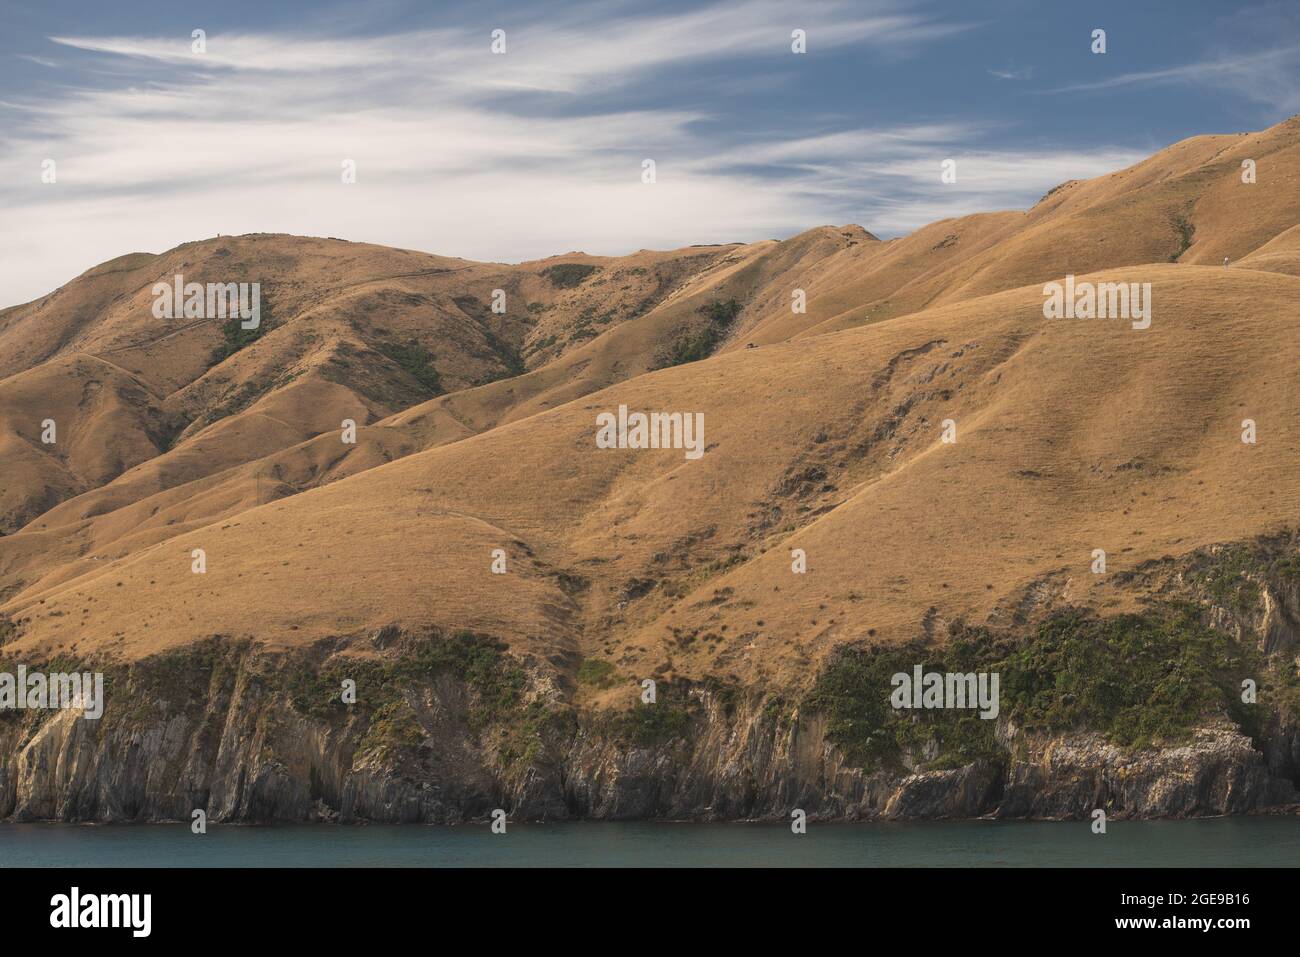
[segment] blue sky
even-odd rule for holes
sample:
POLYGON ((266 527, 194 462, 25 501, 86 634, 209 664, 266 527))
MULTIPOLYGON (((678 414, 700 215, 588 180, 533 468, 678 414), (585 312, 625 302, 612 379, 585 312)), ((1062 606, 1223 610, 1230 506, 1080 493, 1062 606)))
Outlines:
POLYGON ((328 235, 486 260, 517 261, 578 249, 606 255, 691 244, 783 237, 818 224, 856 222, 885 238, 934 220, 984 210, 1028 207, 1056 183, 1115 170, 1189 135, 1262 129, 1300 111, 1300 2, 1091 2, 840 0, 722 0, 716 3, 357 3, 17 2, 0 2, 0 306, 35 298, 106 258, 216 235, 257 231, 328 235), (957 184, 940 183, 940 163, 957 160, 957 184), (1093 28, 1108 32, 1104 56, 1089 51, 1093 28), (807 54, 790 52, 793 29, 807 31, 807 54), (506 54, 489 52, 493 29, 506 31, 506 54), (206 30, 207 52, 191 52, 191 31, 206 30), (344 159, 356 160, 357 182, 340 182, 344 159), (640 182, 645 158, 656 162, 655 184, 640 182), (56 161, 56 183, 40 181, 45 159, 56 161))

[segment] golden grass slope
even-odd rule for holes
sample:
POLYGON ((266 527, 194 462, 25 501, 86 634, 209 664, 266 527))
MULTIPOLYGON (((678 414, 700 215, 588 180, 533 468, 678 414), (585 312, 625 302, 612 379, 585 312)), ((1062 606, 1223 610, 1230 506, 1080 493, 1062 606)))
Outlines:
MULTIPOLYGON (((333 240, 257 235, 189 243, 161 256, 133 255, 91 271, 48 297, 0 316, 0 343, 16 346, 9 356, 16 373, 29 361, 49 379, 51 391, 80 394, 82 377, 66 363, 73 357, 92 356, 140 383, 149 399, 123 408, 128 418, 149 421, 157 439, 147 456, 126 460, 125 467, 153 459, 105 496, 94 493, 117 473, 89 483, 57 478, 57 463, 26 467, 4 491, 0 530, 12 531, 65 498, 91 492, 72 510, 83 518, 287 449, 352 419, 363 426, 425 401, 431 393, 395 356, 393 350, 425 353, 445 392, 454 392, 522 372, 526 352, 535 366, 564 351, 554 345, 528 353, 544 315, 550 339, 579 342, 585 317, 599 300, 623 322, 638 309, 651 308, 695 267, 721 256, 720 248, 641 254, 596 265, 587 291, 559 287, 545 275, 552 262, 505 267, 333 240), (222 341, 220 320, 159 320, 152 315, 152 285, 178 274, 193 282, 233 280, 263 283, 263 336, 219 362, 213 358, 222 341), (513 306, 498 314, 489 307, 497 288, 513 306), (600 288, 618 280, 616 290, 600 288)), ((10 419, 48 414, 67 406, 15 400, 10 419)), ((104 447, 133 443, 131 435, 99 432, 104 447)), ((574 253, 561 261, 588 263, 594 259, 574 253)), ((6 414, 6 394, 0 390, 0 418, 6 414)), ((43 529, 65 519, 46 515, 43 529)))
POLYGON ((1150 559, 1285 527, 1300 511, 1295 395, 1297 278, 1277 274, 1164 264, 1089 278, 1153 282, 1155 318, 1146 332, 1113 320, 1043 320, 1041 290, 1031 287, 823 337, 737 353, 628 380, 587 398, 154 544, 62 584, 23 592, 4 609, 22 624, 21 647, 84 652, 106 644, 124 655, 141 655, 216 633, 292 643, 395 623, 477 628, 508 639, 521 653, 607 655, 630 674, 723 674, 795 684, 837 643, 869 634, 895 641, 946 619, 1005 620, 1030 584, 1047 580, 1072 601, 1088 601, 1105 579, 1089 573, 1093 548, 1106 548, 1112 573, 1150 559), (703 410, 709 451, 695 462, 678 450, 597 450, 593 439, 595 414, 622 404, 642 410, 703 410), (1239 441, 1242 417, 1256 418, 1262 439, 1252 447, 1239 441), (809 574, 791 574, 790 548, 807 551, 809 574), (509 554, 508 575, 490 573, 493 548, 509 554), (957 443, 938 441, 943 418, 957 421, 957 443), (190 573, 193 548, 207 552, 207 575, 190 573), (563 585, 578 577, 588 582, 579 601, 563 585))
MULTIPOLYGON (((0 315, 0 340, 17 348, 57 328, 61 349, 89 351, 136 375, 162 398, 164 447, 202 438, 202 453, 185 457, 185 468, 160 455, 157 476, 131 478, 135 489, 173 488, 328 433, 345 418, 398 430, 385 444, 387 456, 447 442, 556 405, 659 366, 668 343, 699 322, 700 305, 733 299, 745 306, 721 351, 853 327, 941 303, 1083 271, 1151 261, 1217 261, 1224 250, 1255 268, 1293 269, 1287 248, 1274 245, 1300 214, 1299 126, 1293 120, 1257 135, 1195 137, 1127 170, 1091 181, 1062 184, 1027 213, 996 213, 938 222, 903 239, 882 243, 858 227, 820 227, 781 243, 698 248, 609 259, 573 253, 511 268, 366 245, 278 236, 233 237, 188 244, 161 256, 132 255, 106 264, 44 299, 0 315), (151 283, 180 272, 193 279, 264 280, 270 317, 264 338, 209 369, 220 334, 212 321, 184 322, 161 329, 149 311, 151 283), (449 395, 426 403, 418 384, 383 352, 387 345, 427 348, 449 395), (494 289, 503 289, 513 306, 500 316, 487 306, 494 289), (1243 189, 1240 164, 1250 154, 1261 181, 1243 189), (578 266, 591 272, 572 284, 558 282, 553 270, 578 266), (792 313, 789 299, 796 288, 808 294, 808 312, 792 313), (226 421, 248 415, 234 430, 226 421)), ((18 480, 8 490, 7 529, 14 530, 45 507, 81 489, 71 483, 18 480)), ((77 508, 78 515, 103 514, 105 503, 92 495, 77 508)), ((372 459, 336 463, 330 475, 353 474, 372 459)), ((118 491, 113 503, 140 500, 118 491)))
POLYGON ((479 264, 360 244, 277 236, 231 237, 115 260, 34 304, 0 312, 0 344, 12 345, 0 393, 10 469, 0 499, 17 533, 0 538, 0 611, 19 623, 18 649, 141 656, 218 633, 286 645, 395 624, 473 628, 508 640, 519 654, 607 658, 628 676, 662 674, 800 684, 840 642, 942 633, 945 621, 1017 622, 1030 603, 1079 602, 1121 608, 1136 596, 1089 572, 1093 548, 1106 549, 1111 577, 1144 561, 1293 526, 1300 511, 1298 435, 1300 126, 1295 119, 1258 134, 1192 138, 1112 176, 1062 185, 1030 210, 961 217, 883 243, 860 227, 819 227, 787 240, 606 258, 575 253, 522 265, 479 264), (209 322, 160 331, 148 311, 150 283, 182 268, 188 280, 266 277, 272 318, 264 337, 209 369, 220 332, 209 322), (1121 320, 1044 320, 1042 284, 1065 277, 1153 284, 1154 318, 1144 332, 1121 320), (692 462, 679 450, 597 450, 594 416, 623 404, 636 411, 704 412, 708 452, 692 462), (700 326, 705 306, 733 300, 743 307, 712 359, 659 370, 671 341, 700 326), (384 348, 396 342, 427 349, 449 393, 430 399, 384 348), (68 444, 47 450, 32 438, 47 405, 68 422, 68 444), (361 425, 356 446, 339 441, 343 417, 361 425), (791 549, 805 549, 809 573, 791 573, 791 549), (1258 444, 1240 442, 1244 418, 1258 423, 1258 444), (507 551, 509 573, 491 574, 495 548, 507 551), (1256 160, 1258 183, 1241 182, 1242 159, 1256 160), (942 420, 954 420, 959 441, 940 443, 942 420), (512 304, 503 315, 488 308, 495 288, 512 304), (191 573, 193 549, 207 553, 207 574, 191 573), (790 311, 793 289, 806 291, 807 312, 790 311))

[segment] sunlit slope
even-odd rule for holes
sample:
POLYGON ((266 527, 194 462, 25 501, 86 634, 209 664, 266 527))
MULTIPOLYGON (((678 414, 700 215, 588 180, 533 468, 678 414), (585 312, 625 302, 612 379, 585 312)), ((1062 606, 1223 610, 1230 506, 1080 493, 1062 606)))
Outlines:
POLYGON ((932 348, 897 363, 891 395, 862 426, 842 419, 844 452, 808 453, 826 472, 782 504, 782 517, 810 507, 809 517, 762 555, 713 580, 641 628, 627 641, 648 664, 669 650, 678 667, 753 677, 768 670, 792 679, 837 642, 872 635, 885 642, 927 633, 942 637, 953 619, 1012 626, 1037 603, 1130 604, 1134 596, 1112 587, 1114 577, 1147 561, 1295 525, 1300 514, 1298 372, 1300 332, 1294 280, 1198 271, 1195 276, 1166 267, 1106 274, 1109 279, 1153 278, 1157 320, 1144 333, 1101 320, 1047 323, 1033 297, 1004 294, 965 307, 949 307, 883 326, 898 350, 932 348), (873 459, 883 466, 860 484, 850 459, 860 449, 873 459), (807 551, 809 574, 790 573, 791 548, 807 551), (957 443, 939 442, 942 419, 956 423, 957 443), (1094 549, 1106 551, 1108 575, 1093 575, 1094 549), (1241 442, 1244 418, 1259 428, 1258 444, 1241 442))
MULTIPOLYGON (((934 223, 904 238, 876 246, 850 248, 810 266, 797 283, 808 292, 808 320, 790 315, 789 298, 774 297, 756 334, 760 340, 786 338, 794 327, 805 325, 804 335, 817 334, 1033 283, 1143 263, 1221 264, 1225 256, 1233 263, 1270 243, 1300 221, 1300 119, 1292 119, 1259 133, 1194 137, 1169 147, 1130 168, 1089 180, 1063 183, 1025 213, 980 214, 934 223), (1253 162, 1253 182, 1245 181, 1247 160, 1253 162)), ((1253 259, 1254 268, 1293 272, 1288 258, 1253 259)))
MULTIPOLYGON (((274 474, 283 463, 263 458, 282 455, 295 473, 306 458, 293 447, 355 421, 361 428, 426 401, 432 393, 457 391, 518 374, 527 361, 539 366, 597 334, 585 334, 595 302, 607 310, 596 319, 599 328, 632 320, 727 252, 726 246, 602 259, 575 254, 519 267, 480 264, 340 241, 257 235, 190 243, 161 256, 124 256, 134 267, 93 270, 45 301, 5 312, 5 329, 20 339, 55 316, 70 317, 63 357, 38 366, 53 392, 78 392, 83 377, 72 373, 71 356, 90 356, 143 386, 153 404, 136 414, 165 421, 149 454, 126 459, 124 466, 142 465, 109 487, 101 487, 118 473, 95 472, 96 481, 80 482, 53 469, 14 471, 6 495, 9 530, 40 515, 36 528, 48 530, 143 501, 145 497, 205 480, 242 465, 259 474, 274 474), (263 323, 257 339, 223 355, 219 320, 160 320, 152 314, 152 284, 177 274, 196 282, 227 279, 262 283, 263 323), (102 290, 102 272, 130 284, 95 310, 70 311, 64 297, 87 300, 102 290), (579 283, 556 270, 577 268, 579 283), (502 310, 491 308, 499 292, 502 310)), ((386 450, 378 461, 469 434, 459 425, 451 430, 404 430, 380 441, 386 450)), ((44 418, 58 403, 15 404, 13 415, 44 418)), ((377 460, 365 450, 346 464, 349 471, 369 467, 377 460)), ((293 491, 334 476, 330 470, 294 485, 293 491)), ((105 448, 119 445, 112 434, 101 434, 105 448)), ((0 416, 9 409, 0 389, 0 416)), ((640 369, 654 360, 650 347, 640 369)))
MULTIPOLYGON (((493 332, 484 321, 467 322, 459 304, 431 293, 422 298, 399 284, 472 271, 462 261, 339 241, 256 235, 190 243, 159 256, 136 254, 99 266, 39 301, 6 311, 0 321, 0 345, 9 379, 0 379, 0 418, 25 424, 72 411, 69 434, 93 435, 99 454, 112 459, 112 467, 78 468, 86 452, 60 443, 45 451, 73 474, 43 483, 36 472, 27 480, 11 470, 6 521, 9 532, 66 497, 95 492, 125 469, 150 461, 151 485, 171 486, 285 447, 338 424, 345 414, 368 422, 430 397, 428 389, 384 353, 383 342, 404 346, 419 339, 415 332, 437 337, 450 386, 510 374, 507 363, 482 344, 493 332), (153 311, 153 283, 170 282, 176 274, 191 282, 258 282, 262 287, 260 339, 233 351, 223 347, 226 332, 220 319, 158 318, 153 311), (145 424, 150 441, 146 450, 120 421, 111 430, 85 413, 85 394, 111 378, 130 385, 105 389, 99 402, 115 396, 126 419, 145 424), (350 371, 351 359, 363 356, 364 370, 350 371), (39 391, 10 384, 41 381, 39 391), (439 322, 454 333, 439 335, 439 322), (251 412, 233 428, 231 421, 251 412)), ((105 502, 92 498, 81 511, 102 514, 105 502)))
POLYGON ((971 263, 968 277, 948 282, 941 302, 995 291, 1012 284, 1046 281, 1069 272, 1079 275, 1121 265, 1166 262, 1216 264, 1245 255, 1295 224, 1300 217, 1300 122, 1290 121, 1264 132, 1247 136, 1202 136, 1181 142, 1128 169, 1088 181, 1067 184, 1029 211, 1023 229, 971 263), (1256 182, 1243 182, 1241 161, 1252 157, 1256 162, 1256 182))
POLYGON ((106 310, 132 294, 153 276, 156 256, 138 253, 123 256, 95 267, 64 286, 33 302, 11 307, 0 312, 0 377, 6 377, 32 368, 54 357, 79 351, 88 330, 98 327, 106 310))
POLYGON ((1240 268, 1257 269, 1295 276, 1300 276, 1300 224, 1279 235, 1241 259, 1235 265, 1240 268))
POLYGON ((13 532, 60 500, 103 485, 134 465, 154 458, 165 443, 171 426, 161 398, 137 377, 102 359, 72 354, 0 381, 0 532, 13 532))
MULTIPOLYGON (((476 589, 444 569, 420 589, 456 588, 447 618, 526 643, 534 630, 625 657, 638 667, 734 668, 779 620, 783 655, 808 656, 856 628, 891 637, 915 622, 913 579, 899 572, 888 588, 901 604, 867 602, 862 588, 845 584, 846 606, 821 595, 809 612, 778 577, 765 598, 734 596, 767 565, 788 570, 791 536, 827 534, 886 492, 932 494, 946 467, 977 453, 987 415, 1002 424, 1028 409, 1065 401, 1063 432, 1026 450, 1030 463, 959 489, 994 501, 982 510, 963 498, 954 527, 1038 498, 1061 519, 1026 512, 1055 529, 1102 508, 1048 452, 1126 454, 1107 489, 1155 477, 1168 484, 1134 499, 1143 510, 1165 501, 1201 446, 1179 439, 1167 469, 1140 457, 1147 434, 1115 430, 1151 392, 1172 414, 1227 415, 1225 381, 1244 391, 1230 416, 1260 423, 1252 461, 1267 463, 1293 429, 1264 425, 1295 410, 1295 388, 1252 371, 1255 360, 1295 365, 1294 311, 1300 205, 1300 122, 1294 119, 1257 134, 1193 137, 1113 175, 1061 184, 1031 209, 940 221, 885 243, 858 226, 817 227, 786 240, 604 257, 573 253, 511 267, 334 240, 262 235, 201 240, 157 256, 133 253, 91 270, 39 301, 0 312, 0 417, 6 466, 0 488, 0 596, 30 618, 30 640, 41 640, 42 598, 83 587, 117 563, 136 563, 242 521, 250 509, 307 508, 334 485, 398 505, 416 487, 452 516, 520 537, 556 574, 507 621, 476 617, 476 589), (1101 269, 1097 278, 1155 282, 1157 310, 1152 329, 1119 335, 1123 322, 1064 323, 1078 339, 1107 334, 1127 352, 1039 353, 1065 334, 1041 318, 1042 283, 1101 269), (570 422, 616 406, 624 394, 652 409, 705 412, 710 452, 697 463, 654 451, 559 459, 554 449, 592 438, 570 422), (158 320, 152 313, 152 284, 180 273, 189 281, 262 281, 265 325, 256 341, 226 350, 220 321, 158 320), (698 332, 718 309, 732 316, 704 361, 666 370, 673 344, 698 332), (745 457, 722 431, 743 430, 764 453, 745 457), (959 443, 936 446, 942 419, 957 421, 959 443), (44 419, 58 422, 58 443, 39 441, 44 419), (1012 407, 998 406, 1014 370, 1018 390, 1012 407), (1164 354, 1125 366, 1155 341, 1164 354), (1169 323, 1190 323, 1185 339, 1169 340, 1169 323), (342 442, 344 420, 357 423, 356 443, 342 442), (912 331, 937 323, 932 337, 911 342, 912 331), (1090 391, 1078 402, 1067 387, 1078 380, 1090 391), (798 289, 807 308, 790 308, 798 289)), ((972 615, 1008 614, 1031 580, 1038 596, 1099 584, 1074 578, 1061 546, 1062 565, 1044 570, 1039 554, 1023 556, 1029 578, 984 576, 970 596, 947 574, 937 598, 970 598, 972 615)), ((921 537, 926 499, 845 526, 847 541, 903 521, 921 537)), ((376 607, 409 621, 440 620, 432 605, 410 609, 381 589, 376 607)), ((944 569, 897 529, 902 551, 922 568, 944 569)), ((1260 488, 1264 508, 1290 488, 1285 476, 1260 488)), ((920 611, 930 629, 949 611, 937 600, 920 611)), ((79 611, 133 593, 126 580, 79 611)), ((370 546, 397 551, 381 526, 370 546)), ((339 622, 371 622, 368 611, 339 622)))
MULTIPOLYGON (((820 335, 1018 286, 1142 262, 1204 263, 1294 273, 1293 227, 1300 214, 1300 124, 1292 120, 1257 134, 1192 137, 1116 174, 1063 184, 1027 212, 1001 212, 940 221, 901 239, 882 242, 858 226, 818 227, 784 241, 601 257, 572 253, 516 266, 485 264, 336 240, 257 235, 192 242, 159 256, 131 254, 90 271, 44 299, 0 314, 0 336, 12 366, 90 353, 137 379, 154 403, 131 414, 164 420, 151 456, 125 455, 122 467, 141 466, 100 491, 117 473, 99 469, 91 481, 76 481, 24 449, 5 493, 9 531, 39 516, 38 530, 61 528, 197 483, 206 490, 215 476, 232 485, 207 503, 244 501, 232 489, 251 475, 295 474, 276 494, 291 494, 411 452, 446 444, 559 405, 663 365, 673 343, 699 329, 703 308, 733 302, 740 311, 714 348, 723 352, 820 335), (216 321, 159 321, 152 314, 152 283, 178 274, 191 281, 238 280, 264 283, 265 326, 262 338, 220 359, 222 333, 216 321), (338 455, 334 440, 345 418, 371 429, 366 440, 338 455), (1255 182, 1243 182, 1245 161, 1253 161, 1255 182)), ((57 362, 48 369, 53 393, 74 393, 79 381, 57 362)), ((116 538, 82 530, 78 548, 103 551, 116 538)), ((200 522, 224 515, 190 507, 183 521, 200 522)), ((152 502, 150 515, 172 510, 171 500, 152 502)), ((12 414, 29 420, 36 411, 18 406, 12 414)))
POLYGON ((1108 272, 1088 279, 1153 283, 1152 327, 1140 332, 1121 320, 1045 321, 1039 287, 1027 287, 831 335, 734 353, 631 379, 582 399, 179 535, 59 582, 25 589, 2 609, 21 623, 19 646, 141 655, 216 633, 291 644, 398 623, 474 628, 503 637, 521 653, 605 655, 630 673, 733 674, 744 679, 797 684, 836 643, 871 636, 884 642, 910 637, 953 619, 1008 621, 1033 583, 1050 583, 1035 594, 1110 602, 1106 577, 1089 572, 1095 548, 1107 551, 1109 575, 1152 559, 1284 527, 1300 513, 1296 395, 1299 279, 1279 274, 1166 264, 1108 272), (707 452, 693 462, 680 450, 599 450, 594 444, 595 416, 624 404, 633 410, 705 413, 707 452), (808 574, 791 573, 790 549, 807 552, 808 574), (1257 422, 1258 443, 1241 443, 1244 418, 1257 422), (207 553, 207 574, 190 571, 195 547, 207 553), (496 547, 507 553, 506 575, 490 570, 496 547), (957 442, 939 441, 944 419, 955 422, 957 442))

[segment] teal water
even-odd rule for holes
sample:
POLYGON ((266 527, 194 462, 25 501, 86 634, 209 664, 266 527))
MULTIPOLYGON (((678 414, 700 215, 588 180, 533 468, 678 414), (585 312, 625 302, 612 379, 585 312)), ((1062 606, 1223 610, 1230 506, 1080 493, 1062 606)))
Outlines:
POLYGON ((510 824, 506 835, 492 835, 487 824, 452 827, 413 826, 210 826, 206 835, 193 835, 187 825, 90 826, 33 824, 0 824, 0 866, 389 867, 551 866, 742 867, 1030 867, 1053 866, 1128 867, 1235 867, 1300 865, 1300 816, 1171 821, 1111 822, 1105 835, 1093 835, 1089 822, 968 822, 809 824, 807 834, 793 835, 787 825, 758 824, 571 823, 542 825, 510 824))

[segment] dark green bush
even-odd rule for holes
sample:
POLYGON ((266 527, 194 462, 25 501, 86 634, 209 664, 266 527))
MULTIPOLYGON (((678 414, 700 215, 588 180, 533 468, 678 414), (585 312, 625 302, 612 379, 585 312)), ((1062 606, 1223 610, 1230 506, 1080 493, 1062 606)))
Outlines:
POLYGON ((397 343, 385 343, 377 346, 377 351, 394 362, 405 372, 414 378, 427 396, 431 398, 443 393, 439 374, 433 365, 433 355, 413 340, 404 345, 397 343))
POLYGON ((931 767, 953 766, 979 758, 999 758, 992 719, 981 719, 975 710, 893 709, 889 700, 892 675, 921 664, 927 672, 998 672, 1000 679, 1000 713, 1026 730, 1050 733, 1099 731, 1118 744, 1137 747, 1183 738, 1204 719, 1226 714, 1252 737, 1262 733, 1263 711, 1240 702, 1240 681, 1246 676, 1264 682, 1267 665, 1228 635, 1202 624, 1196 608, 1176 604, 1156 612, 1099 618, 1071 609, 1044 621, 1033 638, 1014 645, 981 629, 964 629, 944 648, 915 643, 893 648, 849 648, 839 654, 819 676, 805 704, 827 715, 828 735, 854 764, 867 768, 900 766, 904 752, 918 757, 930 746, 938 753, 931 767))
POLYGON ((594 272, 598 271, 599 267, 591 265, 578 263, 564 263, 547 267, 541 270, 541 275, 545 276, 555 288, 573 288, 579 285, 594 272))
POLYGON ((735 299, 725 301, 714 300, 696 310, 705 317, 706 321, 702 327, 679 336, 659 359, 657 368, 666 368, 707 358, 722 340, 742 307, 735 299))

